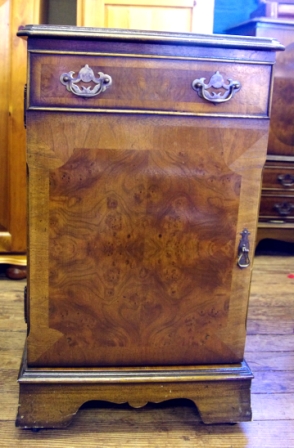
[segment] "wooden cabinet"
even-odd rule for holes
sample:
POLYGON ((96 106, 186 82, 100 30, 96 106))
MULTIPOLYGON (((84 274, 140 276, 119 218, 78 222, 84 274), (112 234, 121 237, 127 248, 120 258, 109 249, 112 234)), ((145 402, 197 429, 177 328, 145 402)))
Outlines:
POLYGON ((153 33, 83 28, 28 26, 18 33, 28 38, 29 80, 26 109, 29 212, 29 270, 27 308, 28 334, 22 371, 20 375, 20 404, 17 425, 24 427, 61 427, 67 425, 82 403, 95 399, 129 403, 136 407, 173 398, 188 398, 195 402, 205 423, 251 420, 250 387, 252 374, 244 359, 247 308, 257 221, 262 168, 265 160, 269 125, 269 96, 275 51, 282 48, 276 40, 214 37, 191 34, 153 33))
POLYGON ((294 117, 293 96, 294 80, 292 75, 294 60, 294 20, 262 18, 257 18, 229 31, 233 34, 238 34, 265 37, 275 37, 286 46, 285 52, 278 53, 275 69, 270 131, 269 137, 267 161, 264 170, 257 242, 265 238, 271 238, 294 242, 294 133, 293 121, 294 117))
POLYGON ((39 17, 39 2, 35 0, 23 2, 19 0, 0 1, 0 24, 1 36, 0 47, 1 67, 0 88, 1 92, 0 101, 0 199, 0 263, 8 263, 20 265, 26 265, 26 176, 25 153, 25 133, 23 115, 24 86, 26 81, 26 61, 27 57, 25 42, 18 38, 16 34, 19 26, 28 23, 38 23, 39 17))

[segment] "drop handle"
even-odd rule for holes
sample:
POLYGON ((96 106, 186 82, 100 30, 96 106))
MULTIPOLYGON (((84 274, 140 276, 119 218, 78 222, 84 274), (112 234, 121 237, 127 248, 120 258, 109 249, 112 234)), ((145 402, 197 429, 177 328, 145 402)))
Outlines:
POLYGON ((242 269, 246 268, 250 266, 249 252, 250 248, 248 235, 249 237, 250 233, 246 228, 240 233, 241 237, 238 248, 238 258, 237 265, 242 269))
POLYGON ((197 93, 199 97, 215 104, 219 103, 223 103, 228 101, 232 99, 235 94, 241 89, 241 82, 229 78, 226 82, 218 70, 212 76, 207 85, 205 82, 207 78, 203 78, 195 79, 192 83, 192 87, 197 93))
POLYGON ((60 77, 60 82, 65 86, 67 90, 75 95, 86 98, 91 98, 96 96, 102 93, 111 86, 112 82, 112 78, 108 75, 102 72, 98 72, 99 77, 96 77, 93 70, 92 70, 87 63, 79 72, 78 75, 74 78, 75 72, 70 70, 68 73, 63 73, 60 77))
POLYGON ((277 178, 279 182, 280 182, 282 186, 287 187, 293 187, 294 185, 294 176, 290 174, 282 174, 277 177, 277 178))
POLYGON ((285 203, 280 203, 274 204, 274 210, 275 208, 278 212, 280 216, 287 216, 291 214, 293 209, 294 209, 294 204, 287 202, 283 202, 285 203))

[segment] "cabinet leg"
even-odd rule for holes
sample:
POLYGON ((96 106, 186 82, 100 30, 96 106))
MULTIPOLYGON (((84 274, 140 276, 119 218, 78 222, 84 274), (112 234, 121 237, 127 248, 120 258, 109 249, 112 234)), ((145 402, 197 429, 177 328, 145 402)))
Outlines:
POLYGON ((204 395, 200 394, 193 400, 198 409, 202 421, 206 424, 235 423, 242 421, 251 421, 252 417, 250 394, 250 384, 245 382, 232 382, 224 383, 211 384, 206 388, 206 392, 204 395))
POLYGON ((64 428, 69 425, 82 404, 76 395, 75 398, 64 393, 66 389, 64 386, 56 385, 57 386, 35 385, 26 386, 20 385, 20 398, 16 425, 25 429, 58 428, 64 428))
POLYGON ((27 267, 25 266, 13 265, 9 265, 11 266, 8 266, 5 272, 6 276, 10 279, 17 280, 25 279, 27 276, 27 267))

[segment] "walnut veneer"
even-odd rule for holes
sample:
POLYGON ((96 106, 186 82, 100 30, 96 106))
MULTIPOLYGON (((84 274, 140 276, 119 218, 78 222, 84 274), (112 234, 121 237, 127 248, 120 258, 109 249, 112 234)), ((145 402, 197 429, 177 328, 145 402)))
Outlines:
POLYGON ((188 398, 194 401, 205 423, 233 422, 251 419, 250 396, 251 371, 243 359, 251 268, 256 230, 262 169, 266 154, 269 120, 269 96, 275 51, 282 48, 276 40, 238 38, 58 27, 32 26, 19 31, 19 35, 28 37, 29 73, 26 111, 29 214, 29 270, 27 303, 28 335, 20 381, 20 404, 17 425, 32 428, 65 426, 85 401, 99 399, 120 403, 127 402, 136 407, 173 398, 188 398), (99 86, 98 74, 105 77, 104 92, 91 97, 91 90, 99 86), (203 92, 196 91, 203 79, 212 85, 203 92), (68 83, 79 76, 81 80, 73 86, 68 83))

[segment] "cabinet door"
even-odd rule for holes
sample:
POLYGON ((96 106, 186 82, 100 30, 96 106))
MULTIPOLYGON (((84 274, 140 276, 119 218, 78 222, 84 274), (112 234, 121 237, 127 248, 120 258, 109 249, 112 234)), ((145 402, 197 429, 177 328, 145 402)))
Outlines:
POLYGON ((78 0, 77 7, 77 24, 80 26, 88 26, 129 29, 182 32, 212 33, 213 25, 214 0, 172 0, 116 0, 108 2, 107 0, 78 0))
POLYGON ((240 269, 237 264, 240 235, 245 226, 251 233, 250 239, 254 242, 258 206, 261 168, 265 157, 268 124, 266 120, 187 117, 136 114, 31 112, 28 116, 30 221, 30 278, 29 282, 30 312, 28 346, 28 364, 42 366, 82 366, 179 365, 238 362, 243 359, 246 317, 251 269, 240 269))

